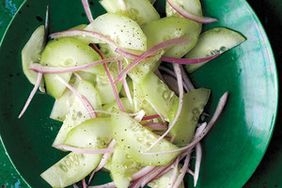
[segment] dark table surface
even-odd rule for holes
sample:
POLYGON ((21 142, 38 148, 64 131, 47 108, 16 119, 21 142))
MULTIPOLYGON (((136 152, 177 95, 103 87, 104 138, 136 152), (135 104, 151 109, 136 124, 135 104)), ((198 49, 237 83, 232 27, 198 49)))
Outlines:
MULTIPOLYGON (((244 187, 251 188, 282 188, 282 129, 281 125, 282 121, 282 105, 279 103, 278 117, 273 136, 268 149, 261 163, 254 174, 244 187)), ((263 24, 268 35, 273 48, 277 64, 277 68, 280 75, 282 68, 281 60, 282 62, 282 38, 281 34, 282 24, 282 0, 247 0, 254 9, 263 24)), ((6 155, 2 146, 0 146, 0 186, 5 185, 9 188, 27 187, 26 186, 13 168, 6 155)), ((16 11, 22 0, 0 0, 0 38, 1 38, 8 22, 16 11)), ((279 76, 279 81, 281 81, 281 76, 279 76)))

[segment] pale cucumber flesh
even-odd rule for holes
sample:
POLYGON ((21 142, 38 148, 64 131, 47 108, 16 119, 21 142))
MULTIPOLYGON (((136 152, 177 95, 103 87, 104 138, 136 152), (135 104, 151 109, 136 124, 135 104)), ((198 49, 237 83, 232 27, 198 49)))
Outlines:
MULTIPOLYGON (((91 63, 98 60, 100 58, 98 54, 86 43, 78 39, 72 38, 63 38, 59 39, 48 42, 43 52, 40 63, 45 66, 64 67, 74 66, 91 63)), ((57 76, 60 76, 65 82, 69 82, 71 77, 72 73, 66 73, 62 74, 44 74, 44 80, 46 85, 47 93, 57 99, 61 96, 65 90, 66 86, 57 80, 57 76)), ((96 74, 102 72, 103 68, 101 65, 100 65, 83 70, 89 72, 96 74)))
POLYGON ((129 18, 121 15, 109 13, 107 13, 100 16, 94 20, 91 24, 86 27, 86 30, 98 32, 103 34, 111 38, 118 46, 122 48, 140 51, 145 51, 147 48, 147 38, 140 27, 136 22, 129 18))
MULTIPOLYGON (((174 152, 176 153, 162 154, 161 155, 157 154, 147 155, 143 153, 147 151, 149 147, 150 147, 152 143, 156 142, 159 136, 153 133, 144 127, 135 120, 128 115, 124 113, 120 112, 119 114, 113 115, 112 121, 113 123, 113 136, 116 141, 123 151, 131 156, 133 160, 144 166, 154 166, 165 165, 172 161, 180 153, 174 152)), ((150 152, 168 151, 177 149, 177 147, 168 141, 163 139, 152 148, 150 152)))
POLYGON ((165 120, 169 121, 169 117, 172 109, 173 109, 173 104, 178 101, 178 98, 173 91, 171 91, 165 83, 157 77, 154 73, 149 73, 146 77, 141 83, 140 85, 142 89, 143 95, 144 95, 146 100, 153 108, 156 112, 162 116, 165 120))
POLYGON ((177 17, 171 16, 173 17, 167 17, 154 21, 151 22, 142 26, 142 28, 144 32, 147 37, 148 44, 148 48, 165 41, 167 40, 185 36, 188 40, 187 43, 183 44, 179 44, 167 49, 164 55, 167 56, 180 58, 186 54, 196 45, 199 35, 201 31, 201 25, 197 23, 190 20, 184 19, 186 18, 177 17))
MULTIPOLYGON (((191 14, 199 16, 203 16, 201 4, 202 3, 198 0, 173 0, 173 3, 182 8, 191 14)), ((168 4, 170 3, 166 3, 166 12, 167 16, 177 16, 182 17, 168 4)))
MULTIPOLYGON (((188 58, 199 58, 206 57, 214 55, 218 55, 223 53, 232 48, 237 46, 245 41, 246 39, 241 33, 228 29, 229 28, 217 27, 219 28, 214 28, 207 31, 201 34, 199 40, 197 44, 185 57, 188 58)), ((186 65, 186 70, 191 73, 192 72, 196 70, 205 64, 206 63, 202 63, 198 64, 186 65)))
POLYGON ((65 157, 52 166, 51 167, 41 174, 41 177, 53 187, 59 188, 60 187, 66 187, 75 183, 81 180, 91 173, 98 165, 100 161, 102 156, 101 155, 79 154, 74 153, 70 153, 65 157))
POLYGON ((95 118, 86 121, 82 123, 74 128, 68 133, 64 142, 65 145, 69 145, 74 147, 83 148, 106 148, 109 143, 112 139, 112 127, 111 122, 109 118, 95 118))
MULTIPOLYGON (((199 118, 203 111, 206 104, 207 104, 210 94, 210 90, 202 88, 198 89, 196 89, 189 92, 184 95, 183 101, 183 105, 181 113, 173 128, 171 130, 169 134, 173 139, 173 143, 180 147, 187 145, 190 142, 194 135, 195 129, 198 123, 199 118)), ((173 113, 173 117, 170 119, 173 119, 175 113, 173 113)))
POLYGON ((147 23, 151 21, 160 19, 160 17, 158 13, 152 5, 148 0, 137 0, 139 1, 133 0, 127 0, 122 3, 121 1, 117 0, 104 0, 100 1, 101 5, 107 10, 107 12, 120 14, 121 15, 126 16, 137 22, 140 25, 147 23))
MULTIPOLYGON (((22 68, 25 75, 32 84, 35 84, 37 79, 37 73, 29 69, 30 65, 34 63, 38 63, 40 62, 41 54, 45 46, 46 41, 45 40, 45 29, 43 25, 41 25, 35 30, 21 52, 22 64, 22 68)), ((42 88, 43 86, 43 81, 41 86, 42 88)))

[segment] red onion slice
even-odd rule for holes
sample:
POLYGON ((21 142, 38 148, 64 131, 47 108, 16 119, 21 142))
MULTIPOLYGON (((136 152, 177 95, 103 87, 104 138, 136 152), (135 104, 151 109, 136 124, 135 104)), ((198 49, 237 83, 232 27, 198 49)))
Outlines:
POLYGON ((69 151, 80 154, 103 154, 108 153, 114 151, 110 148, 100 149, 88 149, 73 147, 68 145, 60 144, 58 145, 53 146, 58 149, 62 149, 68 151, 69 151))
MULTIPOLYGON (((133 104, 133 100, 131 94, 126 78, 123 78, 122 80, 122 84, 127 98, 128 98, 130 104, 133 104)), ((122 62, 120 61, 118 61, 118 72, 119 74, 122 70, 122 62)))
POLYGON ((65 37, 75 37, 75 36, 90 37, 95 38, 99 40, 109 44, 110 45, 115 47, 117 46, 113 40, 109 37, 98 32, 93 31, 79 30, 67 30, 65 31, 54 33, 48 36, 52 39, 60 38, 65 37))
MULTIPOLYGON (((175 73, 168 68, 163 66, 160 66, 159 69, 160 70, 166 73, 174 78, 176 78, 176 77, 175 73)), ((184 79, 184 75, 183 77, 183 85, 185 90, 188 91, 189 91, 189 89, 184 79)))
POLYGON ((182 58, 168 57, 164 57, 166 56, 161 57, 161 61, 167 62, 169 63, 184 64, 184 65, 188 64, 192 64, 205 63, 214 59, 220 55, 214 55, 212 56, 201 58, 182 58))
POLYGON ((82 181, 82 188, 87 188, 89 186, 86 184, 85 177, 82 181))
POLYGON ((160 118, 160 115, 156 114, 152 115, 144 116, 142 120, 144 121, 149 120, 160 118))
POLYGON ((218 21, 216 20, 218 19, 213 18, 197 16, 198 15, 194 15, 188 12, 179 6, 175 3, 174 4, 173 0, 167 0, 168 3, 177 13, 186 18, 194 21, 200 23, 205 23, 203 24, 210 23, 218 21))
POLYGON ((138 57, 130 64, 124 69, 121 72, 118 76, 116 81, 121 81, 123 77, 137 65, 142 61, 148 57, 154 54, 160 50, 163 49, 170 47, 177 44, 181 44, 187 42, 187 38, 185 37, 178 37, 180 38, 176 38, 165 41, 158 44, 153 47, 138 57))
POLYGON ((133 173, 132 180, 136 180, 146 175, 150 172, 155 168, 157 167, 153 166, 147 166, 143 168, 134 174, 133 173))
POLYGON ((42 79, 43 74, 42 73, 38 73, 37 75, 37 79, 35 84, 25 104, 23 108, 18 117, 19 118, 21 118, 27 109, 31 102, 36 92, 40 86, 42 79))
POLYGON ((94 21, 90 8, 88 0, 81 0, 84 10, 88 19, 90 23, 94 21))
POLYGON ((30 65, 30 69, 36 72, 47 74, 57 74, 73 72, 84 70, 98 65, 107 63, 111 62, 116 61, 120 58, 116 57, 112 57, 114 58, 109 58, 100 60, 87 64, 77 66, 67 67, 56 67, 44 66, 37 63, 35 63, 30 65))
POLYGON ((117 103, 120 110, 124 112, 126 111, 125 108, 122 103, 119 97, 119 95, 116 84, 115 84, 111 74, 107 65, 108 64, 103 64, 105 70, 111 85, 113 92, 115 98, 117 103))
POLYGON ((167 126, 160 123, 150 122, 142 125, 145 127, 147 127, 153 129, 155 131, 163 131, 167 130, 167 126))
POLYGON ((187 152, 187 155, 185 159, 184 164, 180 171, 180 173, 175 182, 173 186, 171 187, 174 188, 178 188, 182 182, 185 175, 189 166, 190 158, 190 152, 187 152))
POLYGON ((195 148, 196 154, 196 158, 195 167, 193 179, 194 179, 194 187, 196 187, 198 180, 200 169, 202 157, 202 148, 200 143, 199 142, 196 146, 196 150, 195 148))

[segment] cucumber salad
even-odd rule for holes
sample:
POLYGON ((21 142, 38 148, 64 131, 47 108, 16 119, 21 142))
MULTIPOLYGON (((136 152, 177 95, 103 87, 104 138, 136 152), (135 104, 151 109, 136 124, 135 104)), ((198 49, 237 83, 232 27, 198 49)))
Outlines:
POLYGON ((202 154, 201 141, 211 129, 219 117, 227 101, 228 92, 222 94, 215 111, 208 114, 204 109, 209 100, 211 90, 204 88, 195 88, 189 79, 189 74, 228 50, 240 44, 246 40, 239 32, 223 27, 218 27, 202 32, 202 24, 216 23, 217 19, 203 16, 200 0, 166 0, 166 17, 161 16, 155 8, 153 0, 100 0, 100 4, 108 12, 93 19, 87 0, 82 0, 82 5, 90 23, 76 26, 64 31, 53 33, 48 33, 48 7, 46 14, 46 23, 36 29, 22 50, 22 63, 23 71, 27 78, 34 87, 21 112, 19 118, 23 115, 38 89, 42 92, 52 96, 55 100, 50 118, 63 123, 53 143, 52 147, 65 152, 66 156, 42 173, 41 177, 53 187, 67 187, 71 185, 75 187, 109 188, 113 187, 122 188, 135 188, 148 186, 154 188, 181 188, 185 187, 183 179, 185 175, 193 177, 195 187, 199 176, 202 154), (108 171, 113 181, 103 185, 90 186, 96 173, 101 170, 108 171), (190 158, 195 158, 192 163, 190 158))

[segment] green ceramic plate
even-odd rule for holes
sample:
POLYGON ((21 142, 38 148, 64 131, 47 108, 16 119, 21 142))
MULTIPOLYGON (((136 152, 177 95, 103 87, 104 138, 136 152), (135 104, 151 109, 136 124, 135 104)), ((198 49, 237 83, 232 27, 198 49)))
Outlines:
MULTIPOLYGON (((203 6, 206 14, 220 19, 219 23, 208 25, 205 29, 220 25, 232 28, 244 34, 249 39, 244 44, 226 53, 193 74, 192 78, 197 86, 210 88, 213 92, 208 111, 212 112, 220 96, 225 91, 230 91, 230 99, 221 119, 204 142, 204 158, 198 187, 209 188, 219 187, 234 188, 244 185, 256 168, 265 152, 271 136, 276 116, 278 97, 277 73, 271 48, 262 26, 252 10, 244 0, 203 0, 203 6)), ((8 154, 19 173, 31 187, 38 187, 43 188, 49 186, 38 176, 42 171, 61 158, 64 154, 51 148, 51 144, 61 124, 48 119, 53 101, 49 96, 38 94, 34 99, 31 106, 22 119, 17 119, 18 114, 32 87, 24 76, 21 70, 20 52, 33 31, 38 25, 43 23, 46 5, 50 3, 51 11, 51 32, 62 30, 83 23, 88 23, 79 0, 50 0, 32 0, 25 2, 14 18, 5 34, 0 50, 0 77, 1 81, 0 104, 0 134, 8 154)), ((110 180, 109 176, 105 173, 101 173, 96 176, 96 184, 104 183, 110 180)), ((103 12, 97 1, 91 4, 94 15, 97 16, 103 12)), ((157 7, 163 9, 163 2, 158 0, 157 7)), ((187 179, 186 183, 191 182, 191 179, 187 179)))

